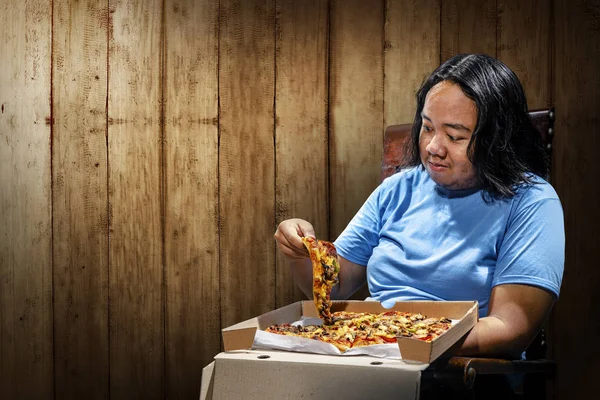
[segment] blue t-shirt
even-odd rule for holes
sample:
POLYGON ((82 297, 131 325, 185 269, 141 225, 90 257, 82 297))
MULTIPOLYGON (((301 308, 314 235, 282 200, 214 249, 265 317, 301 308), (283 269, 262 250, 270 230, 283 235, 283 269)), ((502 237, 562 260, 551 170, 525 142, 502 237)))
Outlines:
POLYGON ((384 180, 368 199, 335 242, 339 255, 354 263, 367 266, 367 279, 371 297, 389 308, 397 301, 416 300, 478 300, 480 316, 486 316, 492 287, 502 284, 527 284, 547 289, 558 297, 564 268, 564 226, 562 208, 556 192, 549 183, 538 177, 534 177, 536 184, 520 187, 513 198, 485 203, 479 189, 452 191, 437 186, 424 169, 418 167, 405 170, 384 180))

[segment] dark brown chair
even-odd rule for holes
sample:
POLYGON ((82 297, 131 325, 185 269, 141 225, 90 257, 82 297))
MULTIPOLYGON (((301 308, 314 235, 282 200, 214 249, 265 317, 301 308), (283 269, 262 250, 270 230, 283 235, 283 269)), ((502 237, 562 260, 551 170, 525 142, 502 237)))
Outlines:
MULTIPOLYGON (((421 386, 421 397, 424 400, 441 398, 445 399, 546 399, 546 380, 554 378, 556 367, 555 362, 546 358, 546 349, 545 332, 543 328, 526 352, 526 360, 514 360, 472 357, 443 357, 432 364, 423 374, 421 386)), ((385 129, 381 175, 381 180, 399 171, 403 163, 404 145, 411 132, 412 124, 390 125, 385 129)), ((551 156, 554 131, 555 111, 553 107, 529 112, 532 120, 539 132, 549 157, 551 156)))

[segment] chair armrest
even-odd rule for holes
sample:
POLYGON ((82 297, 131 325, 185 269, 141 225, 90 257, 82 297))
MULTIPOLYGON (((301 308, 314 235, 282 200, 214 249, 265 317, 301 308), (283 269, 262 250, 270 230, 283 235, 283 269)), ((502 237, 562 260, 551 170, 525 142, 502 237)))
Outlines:
POLYGON ((476 375, 489 375, 494 374, 498 375, 517 374, 541 374, 549 378, 555 377, 556 369, 556 365, 554 361, 545 359, 531 360, 511 360, 490 358, 468 357, 452 357, 446 360, 441 360, 428 368, 426 375, 433 378, 433 379, 458 384, 466 389, 471 389, 475 381, 476 375))

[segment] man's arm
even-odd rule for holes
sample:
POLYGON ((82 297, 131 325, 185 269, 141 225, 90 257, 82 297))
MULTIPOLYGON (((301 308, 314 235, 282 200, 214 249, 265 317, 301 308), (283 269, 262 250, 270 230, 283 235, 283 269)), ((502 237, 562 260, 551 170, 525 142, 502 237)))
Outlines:
POLYGON ((480 320, 470 332, 457 351, 455 355, 498 357, 519 358, 535 337, 549 313, 556 297, 546 290, 533 286, 518 284, 504 284, 493 287, 491 294, 488 315, 480 320))

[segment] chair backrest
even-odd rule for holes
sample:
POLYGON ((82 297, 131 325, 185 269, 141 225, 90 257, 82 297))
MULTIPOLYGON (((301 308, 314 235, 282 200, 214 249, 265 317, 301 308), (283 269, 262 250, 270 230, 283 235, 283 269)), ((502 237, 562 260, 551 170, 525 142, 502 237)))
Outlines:
MULTIPOLYGON (((381 172, 381 180, 399 171, 403 162, 404 152, 404 145, 411 132, 412 124, 389 125, 386 129, 384 135, 383 154, 381 172)), ((531 119, 541 136, 543 144, 550 158, 552 150, 552 141, 554 137, 554 132, 555 110, 553 106, 549 108, 534 110, 529 112, 531 119)))

